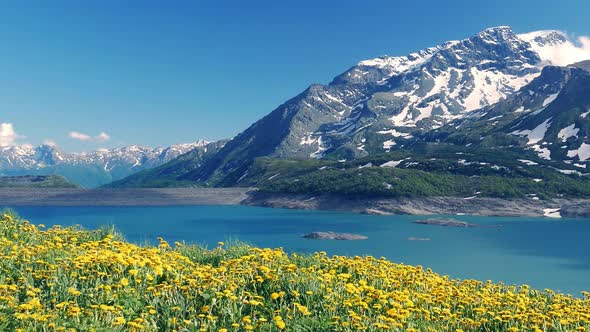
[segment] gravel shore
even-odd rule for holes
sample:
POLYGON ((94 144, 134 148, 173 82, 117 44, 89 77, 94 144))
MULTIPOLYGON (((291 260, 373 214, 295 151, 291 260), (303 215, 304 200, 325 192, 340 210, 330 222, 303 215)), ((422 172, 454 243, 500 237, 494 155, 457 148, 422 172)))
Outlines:
POLYGON ((158 188, 156 189, 0 189, 0 206, 163 206, 186 205, 238 205, 247 198, 252 189, 246 188, 158 188))
POLYGON ((398 214, 421 215, 463 215, 537 217, 590 217, 590 199, 558 199, 544 200, 522 199, 505 199, 484 197, 478 198, 446 197, 400 198, 347 198, 335 196, 323 196, 253 192, 241 204, 278 208, 285 208, 315 210, 349 211, 359 213, 382 215, 398 214))
POLYGON ((315 210, 329 210, 381 215, 397 214, 426 215, 442 214, 447 215, 514 216, 543 217, 590 217, 590 199, 553 199, 549 200, 482 198, 440 197, 416 198, 350 198, 334 196, 264 193, 252 188, 157 188, 152 189, 0 189, 0 207, 5 206, 163 206, 186 205, 247 205, 264 207, 315 210))

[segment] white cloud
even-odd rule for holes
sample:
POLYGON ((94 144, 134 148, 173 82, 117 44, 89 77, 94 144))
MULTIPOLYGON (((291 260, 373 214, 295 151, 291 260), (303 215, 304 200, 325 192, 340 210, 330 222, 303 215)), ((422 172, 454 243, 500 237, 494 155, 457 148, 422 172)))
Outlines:
POLYGON ((82 141, 87 141, 91 140, 91 136, 81 133, 74 131, 73 131, 68 134, 68 135, 70 138, 82 141))
POLYGON ((75 131, 71 131, 68 135, 70 138, 82 141, 94 141, 101 142, 105 141, 110 140, 111 136, 104 132, 99 133, 98 135, 93 137, 93 136, 75 131))
POLYGON ((12 123, 0 123, 0 147, 2 147, 14 145, 17 139, 23 137, 21 136, 17 135, 16 131, 15 131, 12 123))
POLYGON ((549 47, 545 47, 539 52, 542 59, 553 65, 560 66, 565 66, 586 60, 590 60, 590 37, 586 36, 581 36, 576 39, 576 43, 569 41, 559 45, 549 47))
POLYGON ((51 147, 56 147, 57 145, 58 144, 54 141, 49 139, 45 139, 43 142, 43 144, 51 147))
POLYGON ((96 140, 102 141, 106 141, 110 139, 110 135, 106 134, 108 133, 102 132, 97 136, 96 135, 96 140))

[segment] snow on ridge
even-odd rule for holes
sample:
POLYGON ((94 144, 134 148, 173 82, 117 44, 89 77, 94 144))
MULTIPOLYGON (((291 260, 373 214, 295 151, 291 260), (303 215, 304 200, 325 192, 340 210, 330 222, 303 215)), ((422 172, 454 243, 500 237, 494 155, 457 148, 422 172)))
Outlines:
POLYGON ((476 36, 483 39, 487 42, 492 42, 488 37, 493 34, 498 32, 504 35, 513 32, 509 26, 499 26, 487 28, 472 37, 461 40, 452 40, 436 46, 423 49, 405 56, 388 56, 386 55, 375 58, 359 61, 356 66, 367 67, 375 67, 389 70, 396 74, 415 68, 428 61, 440 51, 453 48, 453 47, 476 36))
POLYGON ((520 39, 526 41, 530 43, 532 42, 539 43, 534 40, 546 40, 551 44, 559 44, 555 41, 550 40, 552 39, 547 40, 547 38, 553 36, 560 36, 567 39, 567 33, 557 30, 537 30, 539 31, 534 31, 517 35, 520 39))
POLYGON ((432 57, 440 48, 439 46, 425 49, 418 52, 410 54, 406 56, 383 56, 358 62, 357 66, 374 67, 391 70, 394 73, 400 73, 411 69, 424 63, 432 57))
POLYGON ((44 144, 37 147, 18 145, 0 149, 0 168, 7 169, 42 169, 49 166, 61 164, 72 165, 98 165, 108 172, 114 168, 113 164, 125 165, 131 167, 135 167, 145 163, 151 164, 155 161, 160 161, 165 162, 183 153, 189 152, 192 149, 205 146, 208 142, 202 140, 193 143, 181 144, 171 146, 167 148, 156 147, 156 148, 134 145, 110 149, 102 148, 90 152, 68 153, 58 150, 55 146, 51 146, 44 144), (1 163, 2 159, 6 160, 6 164, 1 163))
MULTIPOLYGON (((533 70, 537 66, 522 64, 522 69, 531 68, 528 73, 514 74, 505 73, 492 66, 486 69, 480 65, 490 62, 496 62, 489 59, 483 59, 480 63, 467 69, 451 67, 449 69, 430 74, 433 84, 429 91, 425 92, 421 91, 419 86, 415 87, 413 91, 396 92, 400 98, 408 98, 400 112, 394 115, 390 119, 395 126, 415 127, 420 120, 432 117, 435 109, 443 114, 436 113, 446 121, 449 116, 461 117, 449 111, 448 98, 458 101, 463 108, 462 112, 469 112, 497 102, 529 83, 540 74, 540 70, 533 70), (475 83, 470 88, 461 84, 450 89, 450 80, 457 75, 475 83)), ((463 44, 471 41, 474 37, 482 40, 486 43, 498 44, 506 42, 515 47, 520 43, 526 44, 525 40, 539 38, 552 33, 542 32, 521 35, 520 37, 513 35, 511 28, 506 26, 488 28, 469 38, 459 41, 448 42, 405 56, 392 57, 387 56, 361 61, 357 65, 361 67, 375 67, 389 71, 390 76, 418 68, 424 69, 425 63, 430 62, 433 58, 444 57, 442 51, 451 50, 458 60, 462 61, 463 44)))

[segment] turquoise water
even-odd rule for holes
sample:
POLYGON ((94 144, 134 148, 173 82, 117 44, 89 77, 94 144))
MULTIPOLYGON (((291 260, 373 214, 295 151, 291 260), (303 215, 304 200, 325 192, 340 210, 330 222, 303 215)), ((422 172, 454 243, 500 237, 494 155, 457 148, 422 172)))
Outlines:
POLYGON ((18 207, 13 210, 34 223, 69 225, 79 224, 92 230, 106 224, 113 224, 131 241, 136 243, 155 242, 156 237, 161 236, 171 243, 181 241, 215 247, 217 242, 237 239, 261 247, 282 247, 289 252, 304 252, 325 251, 332 255, 362 255, 383 256, 393 261, 432 268, 436 272, 453 277, 500 281, 510 284, 528 284, 540 289, 549 288, 578 296, 581 290, 590 290, 590 219, 509 218, 458 216, 452 218, 484 225, 502 225, 497 228, 457 228, 415 224, 411 221, 424 218, 417 216, 374 216, 334 212, 273 209, 239 206, 185 206, 181 207, 18 207), (313 231, 331 231, 361 234, 370 237, 365 241, 304 240, 301 235, 313 231), (409 241, 409 237, 430 238, 430 241, 409 241))

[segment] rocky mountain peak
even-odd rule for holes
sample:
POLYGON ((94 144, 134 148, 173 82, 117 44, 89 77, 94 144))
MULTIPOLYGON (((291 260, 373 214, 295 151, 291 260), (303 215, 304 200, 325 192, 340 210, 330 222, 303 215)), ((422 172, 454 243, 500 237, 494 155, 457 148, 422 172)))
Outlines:
POLYGON ((528 42, 535 46, 543 47, 546 46, 557 46, 563 44, 569 40, 565 33, 557 30, 542 30, 523 34, 519 34, 518 37, 523 40, 528 42))

